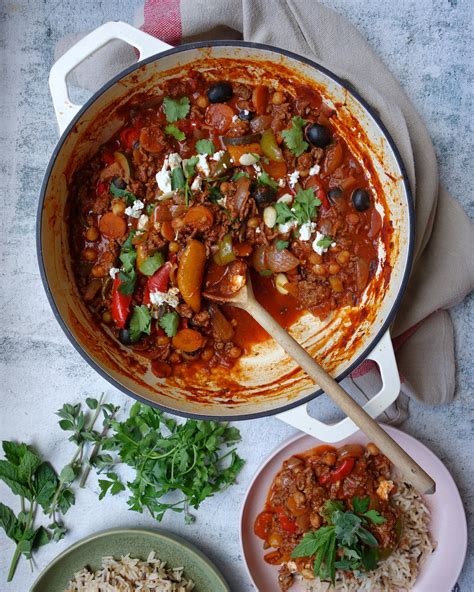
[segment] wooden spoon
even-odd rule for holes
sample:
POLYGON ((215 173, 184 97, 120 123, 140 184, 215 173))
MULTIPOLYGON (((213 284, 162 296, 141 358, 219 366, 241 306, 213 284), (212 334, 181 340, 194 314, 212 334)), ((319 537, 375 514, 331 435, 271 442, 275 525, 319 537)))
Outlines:
POLYGON ((203 295, 210 300, 233 305, 246 311, 256 320, 330 397, 339 407, 400 470, 404 478, 408 481, 419 491, 426 494, 435 493, 436 485, 434 481, 382 428, 360 405, 353 400, 350 396, 308 353, 256 300, 252 288, 250 277, 247 273, 247 279, 243 276, 233 276, 231 284, 227 283, 225 294, 218 292, 218 286, 211 290, 204 291, 203 295), (228 288, 233 287, 234 291, 228 288))

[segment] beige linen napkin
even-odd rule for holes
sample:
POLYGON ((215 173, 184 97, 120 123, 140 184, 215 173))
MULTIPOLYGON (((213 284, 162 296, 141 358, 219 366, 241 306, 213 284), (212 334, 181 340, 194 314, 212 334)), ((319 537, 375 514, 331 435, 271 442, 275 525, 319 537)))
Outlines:
MULTIPOLYGON (((439 183, 438 170, 433 147, 425 126, 402 88, 352 24, 332 10, 314 1, 305 0, 219 0, 211 3, 204 0, 147 0, 135 23, 144 30, 172 44, 201 40, 239 38, 281 47, 316 61, 350 83, 378 112, 401 152, 415 200, 416 220, 415 260, 411 280, 392 330, 399 368, 402 380, 402 393, 430 404, 443 404, 454 397, 454 343, 452 322, 446 309, 461 301, 474 287, 473 236, 472 225, 460 206, 439 183)), ((75 70, 72 81, 84 88, 96 90, 119 71, 135 61, 134 51, 118 42, 113 42, 75 70)), ((378 381, 376 370, 370 366, 366 373, 359 373, 352 379, 365 392, 373 390, 378 381)), ((397 408, 390 411, 384 420, 399 421, 406 417, 406 401, 402 397, 397 408)), ((56 52, 57 58, 81 36, 61 39, 56 52)))

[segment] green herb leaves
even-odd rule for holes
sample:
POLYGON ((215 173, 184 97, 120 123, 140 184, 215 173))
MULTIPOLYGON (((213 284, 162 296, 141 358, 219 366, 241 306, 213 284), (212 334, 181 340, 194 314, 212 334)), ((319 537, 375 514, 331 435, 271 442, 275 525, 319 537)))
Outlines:
POLYGON ((182 189, 186 186, 186 182, 183 170, 180 166, 174 168, 171 172, 171 184, 172 190, 182 189))
POLYGON ((131 206, 137 199, 135 194, 127 190, 118 188, 113 181, 110 183, 109 190, 114 197, 122 199, 123 198, 128 206, 131 206))
POLYGON ((266 185, 271 187, 276 190, 278 189, 278 185, 276 181, 267 173, 267 172, 263 171, 258 175, 257 179, 258 183, 266 185))
POLYGON ((161 252, 157 251, 152 255, 148 257, 143 261, 141 262, 140 269, 141 273, 147 276, 151 276, 163 265, 164 261, 164 257, 161 252))
POLYGON ((151 312, 149 308, 145 305, 138 306, 134 306, 132 314, 129 325, 130 335, 132 342, 138 341, 143 333, 144 333, 149 335, 151 330, 151 312))
POLYGON ((185 140, 186 136, 184 132, 177 128, 175 125, 170 124, 166 126, 165 126, 164 130, 165 134, 169 135, 175 138, 176 140, 181 141, 185 140))
POLYGON ((375 524, 382 524, 386 519, 375 510, 369 510, 370 497, 362 498, 355 497, 352 501, 354 512, 344 510, 343 502, 336 500, 327 500, 322 509, 321 514, 329 525, 307 533, 292 553, 292 557, 314 557, 314 575, 324 580, 330 579, 334 584, 336 568, 351 571, 369 570, 377 567, 378 553, 378 541, 370 531, 365 528, 369 521, 375 524), (336 562, 336 553, 339 558, 336 562))
POLYGON ((177 121, 186 117, 189 112, 190 108, 190 103, 188 97, 183 97, 179 99, 173 99, 170 97, 165 97, 163 103, 163 107, 167 121, 170 123, 177 121))
POLYGON ((328 236, 324 236, 323 238, 318 241, 317 242, 317 246, 318 246, 324 249, 329 248, 334 241, 334 240, 332 237, 328 236))
POLYGON ((206 154, 210 155, 215 153, 216 152, 216 148, 214 144, 211 140, 207 139, 199 139, 196 143, 196 152, 199 154, 206 154))
POLYGON ((298 157, 308 148, 309 144, 304 139, 303 132, 303 128, 306 124, 308 122, 299 116, 294 116, 292 119, 292 127, 288 130, 284 130, 281 132, 286 146, 290 150, 298 157))
POLYGON ((136 251, 133 245, 132 241, 137 231, 132 230, 122 246, 120 257, 123 267, 119 274, 120 283, 119 290, 122 294, 130 296, 134 293, 137 276, 135 269, 136 251))
POLYGON ((313 188, 304 189, 300 189, 295 196, 294 202, 291 208, 288 204, 280 202, 276 202, 274 206, 277 212, 277 224, 283 224, 295 220, 299 226, 311 221, 315 217, 318 205, 321 205, 321 201, 317 198, 315 196, 313 188))
POLYGON ((179 323, 179 316, 177 312, 173 311, 164 314, 159 320, 159 325, 165 332, 168 337, 173 337, 176 335, 179 323))
MULTIPOLYGON (((244 463, 233 447, 224 453, 221 447, 228 446, 240 439, 240 432, 224 423, 209 421, 189 420, 180 424, 153 408, 136 403, 131 409, 129 418, 123 422, 113 421, 114 434, 104 447, 118 454, 121 460, 136 471, 134 479, 128 482, 129 496, 128 504, 131 509, 138 512, 149 511, 153 517, 160 521, 168 510, 185 513, 185 521, 190 523, 193 519, 188 510, 189 505, 196 509, 206 498, 223 489, 233 482, 244 463), (181 494, 176 502, 176 493, 181 494)), ((101 485, 101 492, 113 491, 115 480, 109 476, 110 485, 104 481, 101 485)))
POLYGON ((280 239, 279 239, 275 242, 275 246, 277 250, 277 251, 281 251, 285 249, 289 246, 289 242, 288 241, 284 241, 280 239))

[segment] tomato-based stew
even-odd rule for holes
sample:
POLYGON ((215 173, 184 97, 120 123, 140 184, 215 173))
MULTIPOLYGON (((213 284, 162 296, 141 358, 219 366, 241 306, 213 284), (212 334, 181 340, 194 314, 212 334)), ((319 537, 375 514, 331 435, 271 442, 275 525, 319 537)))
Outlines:
POLYGON ((256 296, 286 328, 307 310, 322 319, 340 307, 358 305, 378 266, 378 246, 383 224, 365 171, 331 121, 334 114, 314 88, 304 84, 281 89, 275 84, 253 84, 211 80, 195 70, 186 75, 163 82, 156 96, 136 99, 122 112, 126 123, 73 177, 69 205, 71 244, 76 278, 82 298, 99 323, 107 327, 122 344, 152 361, 152 369, 159 378, 173 375, 177 365, 199 363, 211 367, 231 368, 251 344, 267 337, 242 311, 210 302, 203 294, 228 289, 236 275, 251 272, 256 296))

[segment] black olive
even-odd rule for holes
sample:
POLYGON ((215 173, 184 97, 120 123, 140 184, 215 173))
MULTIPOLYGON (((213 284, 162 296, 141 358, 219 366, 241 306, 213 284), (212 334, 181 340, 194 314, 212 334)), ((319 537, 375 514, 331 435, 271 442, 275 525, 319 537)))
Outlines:
POLYGON ((368 191, 359 188, 354 191, 352 195, 352 201, 354 206, 356 210, 362 212, 367 210, 370 206, 370 197, 368 191))
POLYGON ((258 207, 263 208, 273 203, 275 197, 277 192, 276 190, 269 186, 260 184, 256 188, 253 193, 253 196, 258 207))
POLYGON ((310 124, 306 129, 306 137, 311 144, 317 147, 323 148, 327 146, 331 141, 331 134, 328 128, 322 125, 318 124, 310 124))
POLYGON ((250 121, 253 117, 254 113, 247 109, 242 109, 241 111, 240 109, 238 116, 240 120, 246 121, 250 121))
POLYGON ((211 103, 220 103, 225 102, 232 98, 233 92, 231 84, 227 82, 219 82, 213 84, 208 88, 207 93, 208 98, 211 103))
POLYGON ((133 343, 130 332, 128 329, 120 329, 119 334, 119 338, 120 342, 124 345, 130 345, 133 343))
POLYGON ((120 177, 116 176, 114 178, 113 176, 112 182, 115 187, 122 190, 126 188, 126 184, 124 180, 120 177))
POLYGON ((327 195, 330 201, 330 202, 334 203, 336 200, 342 196, 343 192, 339 187, 334 187, 328 191, 327 195))

